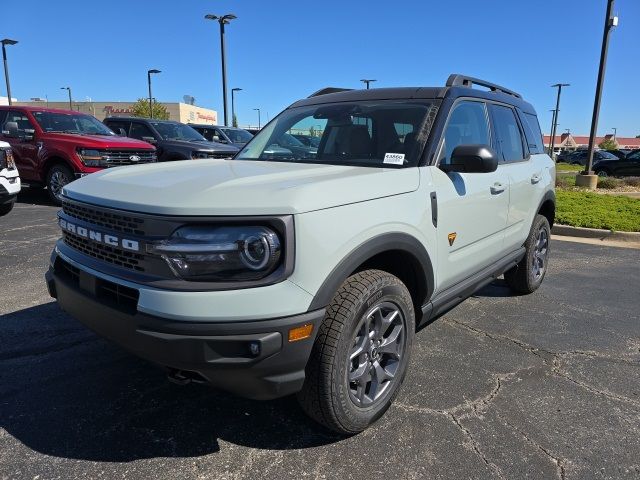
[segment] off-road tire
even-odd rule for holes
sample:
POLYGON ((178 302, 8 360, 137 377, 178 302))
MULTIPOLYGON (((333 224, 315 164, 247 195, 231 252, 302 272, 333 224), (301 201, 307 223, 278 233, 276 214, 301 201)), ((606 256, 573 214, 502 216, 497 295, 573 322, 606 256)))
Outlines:
MULTIPOLYGON (((329 429, 342 434, 354 434, 362 431, 384 414, 397 394, 404 378, 410 358, 415 330, 415 314, 411 296, 405 285, 395 276, 380 270, 366 270, 350 276, 339 288, 327 309, 324 319, 319 328, 306 369, 306 378, 302 389, 297 396, 302 409, 312 418, 329 429), (367 321, 365 314, 383 306, 399 307, 394 318, 400 317, 404 327, 403 349, 392 380, 377 400, 367 406, 357 405, 352 390, 354 383, 350 383, 348 377, 353 361, 348 359, 357 346, 358 334, 365 325, 374 324, 367 321)), ((375 358, 376 352, 371 352, 371 362, 375 358)), ((367 352, 363 358, 370 358, 367 352)), ((360 363, 360 355, 355 360, 360 363)))
POLYGON ((75 179, 73 173, 70 168, 63 164, 57 163, 51 167, 47 173, 46 180, 46 184, 49 197, 54 204, 60 206, 61 204, 61 200, 58 196, 56 189, 60 182, 64 182, 65 185, 71 182, 75 179))
POLYGON ((514 291, 521 294, 529 294, 538 289, 545 277, 548 267, 548 260, 550 240, 551 233, 549 223, 546 217, 538 214, 535 218, 528 237, 524 245, 526 250, 525 255, 518 265, 504 273, 504 278, 508 286, 514 291), (542 272, 536 276, 536 269, 534 263, 534 257, 542 255, 538 252, 541 232, 545 235, 546 241, 546 245, 542 260, 543 264, 542 272))

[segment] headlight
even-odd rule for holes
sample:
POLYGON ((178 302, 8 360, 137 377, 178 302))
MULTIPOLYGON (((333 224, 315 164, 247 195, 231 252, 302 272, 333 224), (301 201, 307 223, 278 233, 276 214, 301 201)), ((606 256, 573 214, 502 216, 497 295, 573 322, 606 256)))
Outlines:
POLYGON ((91 149, 78 149, 77 153, 81 160, 84 165, 90 167, 108 167, 108 158, 102 154, 99 150, 91 149))
POLYGON ((268 227, 258 226, 202 226, 181 227, 167 240, 146 246, 148 253, 161 256, 176 275, 186 280, 214 282, 227 281, 249 281, 264 278, 274 271, 281 263, 281 242, 277 233, 268 227))

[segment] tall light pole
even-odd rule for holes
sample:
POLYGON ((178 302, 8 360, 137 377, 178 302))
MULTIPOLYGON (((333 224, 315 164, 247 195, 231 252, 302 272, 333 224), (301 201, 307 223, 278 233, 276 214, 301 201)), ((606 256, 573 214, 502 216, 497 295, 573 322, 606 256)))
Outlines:
POLYGON ((375 79, 361 79, 360 81, 366 84, 366 89, 370 89, 370 83, 378 81, 375 79))
POLYGON ((581 173, 583 177, 577 176, 576 180, 576 184, 580 186, 587 186, 591 188, 595 188, 597 184, 597 177, 593 178, 592 168, 596 134, 600 108, 602 90, 604 82, 609 39, 609 35, 612 28, 616 27, 618 23, 618 17, 613 15, 613 9, 615 0, 608 0, 605 20, 598 76, 590 134, 586 166, 585 171, 581 173))
POLYGON ((551 132, 553 132, 553 128, 556 121, 555 115, 556 117, 556 111, 555 109, 551 109, 550 112, 552 112, 552 118, 550 128, 549 149, 548 151, 550 156, 551 156, 551 132))
POLYGON ((69 110, 73 110, 72 101, 72 97, 71 88, 69 87, 61 87, 62 90, 66 90, 68 91, 69 105, 69 110))
POLYGON ((156 69, 151 69, 147 71, 148 77, 148 90, 149 102, 150 114, 150 118, 153 118, 153 105, 152 101, 153 99, 152 95, 151 78, 151 74, 156 74, 161 73, 161 71, 156 69))
POLYGON ((232 14, 228 14, 221 16, 206 14, 205 19, 218 21, 220 28, 221 59, 222 71, 223 101, 224 121, 224 125, 228 127, 227 98, 226 71, 225 46, 225 39, 224 35, 225 31, 225 25, 229 23, 232 20, 238 18, 232 14))
POLYGON ((557 99, 554 117, 552 128, 551 136, 550 149, 550 155, 553 159, 555 144, 555 139, 556 131, 558 123, 559 112, 560 98, 563 85, 564 86, 570 86, 570 84, 559 83, 552 85, 553 88, 557 87, 558 91, 557 92, 557 99))
POLYGON ((617 137, 617 129, 616 127, 612 127, 613 132, 615 133, 613 135, 614 141, 617 137))
POLYGON ((2 52, 3 58, 6 87, 8 99, 8 104, 12 106, 12 98, 11 94, 10 85, 8 65, 6 53, 6 45, 14 45, 18 43, 16 40, 5 38, 0 41, 2 45, 2 52))
POLYGON ((231 89, 232 107, 232 126, 237 127, 237 120, 235 116, 235 111, 234 96, 235 92, 244 90, 241 88, 237 88, 237 87, 231 89))
POLYGON ((262 129, 261 128, 260 110, 259 108, 258 108, 254 108, 253 110, 257 111, 258 115, 258 130, 262 129))

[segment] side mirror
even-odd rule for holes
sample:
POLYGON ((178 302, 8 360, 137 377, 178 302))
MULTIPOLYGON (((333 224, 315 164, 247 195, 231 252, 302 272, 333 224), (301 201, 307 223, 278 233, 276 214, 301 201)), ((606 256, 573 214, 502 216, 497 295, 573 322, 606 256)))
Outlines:
POLYGON ((460 145, 454 148, 451 157, 451 162, 448 164, 440 165, 441 169, 446 172, 475 173, 488 173, 496 171, 498 164, 498 158, 496 153, 487 145, 460 145))
POLYGON ((3 134, 8 137, 16 138, 20 137, 18 129, 18 125, 17 122, 6 122, 3 129, 3 134))
POLYGON ((156 144, 157 142, 155 138, 153 137, 151 137, 143 136, 141 139, 146 142, 152 144, 156 144))

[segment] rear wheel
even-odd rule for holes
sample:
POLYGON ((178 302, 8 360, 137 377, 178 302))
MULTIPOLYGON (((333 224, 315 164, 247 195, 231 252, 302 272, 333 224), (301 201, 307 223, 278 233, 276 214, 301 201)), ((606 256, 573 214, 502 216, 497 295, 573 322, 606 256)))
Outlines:
POLYGON ((524 258, 516 266, 504 273, 504 278, 509 287, 513 290, 519 293, 528 294, 534 292, 541 284, 547 271, 550 240, 550 228, 548 220, 543 215, 536 215, 529 235, 524 245, 526 250, 524 258))
POLYGON ((51 200, 57 205, 61 205, 62 201, 62 190, 65 185, 73 181, 74 177, 72 171, 66 166, 62 164, 56 164, 50 168, 47 174, 47 189, 51 200))
POLYGON ((600 177, 604 178, 609 176, 610 175, 608 171, 609 170, 603 169, 599 170, 596 170, 595 173, 600 177))
POLYGON ((316 421, 334 431, 344 434, 353 434, 364 430, 386 411, 397 394, 404 378, 411 353, 415 328, 415 316, 411 297, 405 285, 395 276, 379 270, 367 270, 349 277, 340 288, 328 308, 324 320, 319 329, 307 367, 305 383, 297 398, 305 412, 316 421))

